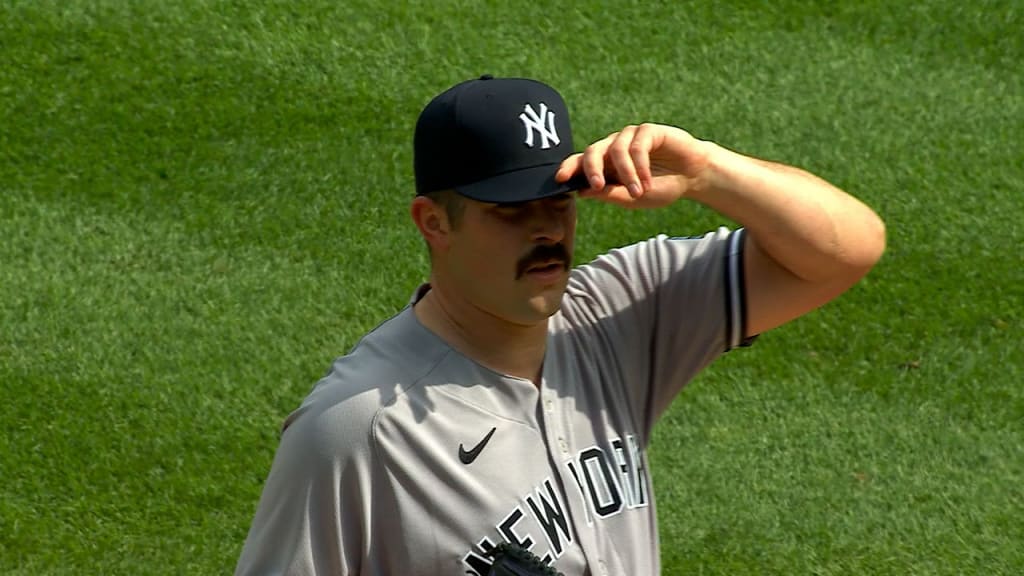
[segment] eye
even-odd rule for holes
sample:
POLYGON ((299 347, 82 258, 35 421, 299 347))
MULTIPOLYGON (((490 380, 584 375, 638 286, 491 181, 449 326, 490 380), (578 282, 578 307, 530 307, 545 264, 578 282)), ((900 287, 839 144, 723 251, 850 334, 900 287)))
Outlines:
POLYGON ((528 207, 526 203, 507 203, 505 204, 497 204, 492 208, 493 214, 502 219, 508 221, 516 221, 523 218, 528 211, 528 207))
POLYGON ((497 204, 493 209, 499 213, 509 215, 518 213, 522 211, 526 208, 526 203, 504 203, 502 204, 497 204))
POLYGON ((563 194, 556 196, 549 199, 549 205, 558 210, 564 210, 569 208, 572 203, 573 197, 569 194, 563 194))

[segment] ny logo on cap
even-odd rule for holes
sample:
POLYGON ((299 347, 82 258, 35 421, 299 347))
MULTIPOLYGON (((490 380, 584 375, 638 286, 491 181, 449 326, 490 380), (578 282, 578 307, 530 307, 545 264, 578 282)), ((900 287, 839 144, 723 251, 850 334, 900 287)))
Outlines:
POLYGON ((553 111, 549 111, 546 103, 540 103, 540 110, 538 114, 529 103, 525 105, 523 114, 518 115, 526 130, 526 135, 524 143, 531 148, 534 146, 534 132, 538 134, 541 140, 541 149, 550 149, 552 141, 557 146, 560 142, 555 126, 555 115, 553 111))

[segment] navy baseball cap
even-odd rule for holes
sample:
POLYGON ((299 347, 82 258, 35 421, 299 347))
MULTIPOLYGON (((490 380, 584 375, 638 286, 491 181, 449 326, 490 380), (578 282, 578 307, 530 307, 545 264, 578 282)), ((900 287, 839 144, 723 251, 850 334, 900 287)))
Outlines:
POLYGON ((552 88, 535 80, 516 78, 496 78, 486 74, 478 79, 462 82, 435 97, 422 111, 417 122, 414 137, 414 167, 417 195, 454 188, 461 195, 484 202, 508 203, 529 201, 588 187, 582 173, 563 183, 555 183, 554 176, 561 162, 574 152, 568 111, 562 97, 552 88))

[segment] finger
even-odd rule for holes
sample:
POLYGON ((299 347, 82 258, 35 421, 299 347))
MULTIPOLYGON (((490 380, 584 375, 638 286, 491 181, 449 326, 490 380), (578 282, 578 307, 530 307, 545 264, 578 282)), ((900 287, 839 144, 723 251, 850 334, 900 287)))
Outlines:
POLYGON ((629 146, 629 151, 636 173, 638 185, 645 191, 653 185, 653 179, 651 168, 650 154, 655 145, 656 126, 644 123, 638 127, 629 146))
POLYGON ((581 170, 583 153, 576 153, 566 158, 561 164, 555 175, 555 180, 560 183, 568 181, 571 177, 581 170))
POLYGON ((584 171, 588 179, 591 189, 597 191, 603 190, 607 183, 604 173, 605 171, 605 158, 608 148, 615 139, 618 134, 612 134, 605 138, 589 145, 583 154, 582 161, 584 171))
POLYGON ((633 197, 639 197, 643 192, 637 173, 632 153, 632 144, 638 128, 632 125, 624 128, 618 135, 615 140, 610 146, 607 155, 614 168, 619 182, 626 186, 633 197))

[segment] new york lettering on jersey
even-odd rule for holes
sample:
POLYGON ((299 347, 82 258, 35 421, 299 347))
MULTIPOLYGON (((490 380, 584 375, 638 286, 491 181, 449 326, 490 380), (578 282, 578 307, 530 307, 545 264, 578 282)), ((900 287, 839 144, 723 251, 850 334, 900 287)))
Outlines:
POLYGON ((579 528, 573 525, 566 496, 575 497, 583 504, 586 527, 593 527, 595 522, 627 510, 648 506, 648 480, 639 445, 634 436, 613 439, 611 454, 595 444, 576 453, 574 457, 561 463, 564 469, 574 477, 571 494, 564 494, 552 478, 546 478, 530 493, 519 499, 511 510, 494 526, 501 540, 495 541, 489 534, 481 537, 463 559, 467 573, 485 576, 491 564, 486 553, 502 540, 531 551, 547 563, 557 561, 575 541, 574 531, 579 528), (527 527, 541 527, 540 535, 531 532, 527 527))

